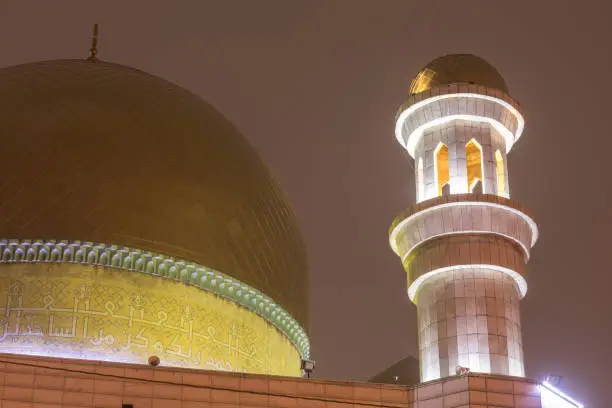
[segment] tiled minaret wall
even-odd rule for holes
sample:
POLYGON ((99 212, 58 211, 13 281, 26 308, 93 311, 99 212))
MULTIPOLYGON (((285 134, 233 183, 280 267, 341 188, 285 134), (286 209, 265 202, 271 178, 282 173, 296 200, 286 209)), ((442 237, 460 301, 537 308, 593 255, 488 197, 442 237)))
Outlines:
POLYGON ((524 123, 516 102, 503 92, 475 85, 454 84, 435 88, 411 96, 398 115, 395 135, 415 160, 417 204, 396 218, 390 230, 390 245, 400 257, 408 275, 408 292, 418 311, 421 381, 427 381, 454 375, 461 366, 475 372, 517 376, 524 376, 519 304, 527 289, 524 273, 530 250, 537 239, 537 225, 519 204, 509 199, 508 173, 506 155, 522 131, 524 123), (467 178, 474 179, 476 162, 480 188, 472 190, 467 178), (477 155, 467 153, 469 143, 477 155), (442 146, 445 150, 444 155, 438 153, 442 146))

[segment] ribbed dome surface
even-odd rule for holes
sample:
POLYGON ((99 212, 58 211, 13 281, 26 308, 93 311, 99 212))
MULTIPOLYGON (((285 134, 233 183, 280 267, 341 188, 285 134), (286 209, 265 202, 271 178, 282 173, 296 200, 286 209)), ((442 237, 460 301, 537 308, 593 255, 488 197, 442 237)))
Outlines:
POLYGON ((481 57, 469 54, 450 54, 433 60, 416 75, 411 84, 410 90, 410 94, 416 94, 438 86, 456 83, 469 83, 484 86, 502 91, 508 93, 507 86, 502 76, 494 67, 481 57))
POLYGON ((281 190, 249 144, 223 116, 202 99, 166 81, 132 68, 101 62, 61 60, 28 64, 0 69, 0 238, 82 240, 130 246, 186 259, 219 270, 261 290, 285 308, 306 327, 308 323, 308 273, 305 252, 295 217, 281 190))

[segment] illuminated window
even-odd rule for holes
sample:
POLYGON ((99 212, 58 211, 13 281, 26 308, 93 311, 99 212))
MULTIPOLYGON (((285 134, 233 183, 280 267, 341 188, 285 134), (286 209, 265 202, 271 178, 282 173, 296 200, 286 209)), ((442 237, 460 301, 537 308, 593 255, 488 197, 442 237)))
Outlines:
POLYGON ((503 158, 500 151, 498 149, 495 153, 496 166, 497 180, 497 192, 499 196, 506 197, 506 186, 504 170, 504 163, 503 158))
POLYGON ((444 143, 440 143, 437 147, 434 152, 434 165, 438 192, 438 196, 443 195, 443 192, 449 192, 449 187, 448 185, 450 178, 448 156, 448 148, 444 143))
POLYGON ((483 180, 482 175, 483 175, 482 166, 482 147, 472 138, 466 145, 466 160, 467 172, 468 192, 479 192, 474 190, 476 189, 482 191, 482 184, 478 185, 479 181, 481 184, 483 180))
POLYGON ((417 196, 418 201, 420 201, 424 199, 425 195, 424 176, 423 163, 422 157, 418 159, 417 172, 417 180, 418 198, 417 196))

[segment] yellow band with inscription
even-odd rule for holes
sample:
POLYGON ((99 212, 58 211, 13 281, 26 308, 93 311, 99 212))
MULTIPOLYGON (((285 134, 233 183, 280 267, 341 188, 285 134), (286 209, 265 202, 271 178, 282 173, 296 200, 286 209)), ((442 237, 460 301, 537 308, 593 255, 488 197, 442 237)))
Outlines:
POLYGON ((190 262, 151 252, 127 247, 83 241, 31 240, 13 240, 0 240, 0 264, 25 263, 44 263, 85 264, 116 269, 128 273, 136 272, 163 277, 197 287, 227 299, 249 310, 263 318, 283 333, 297 349, 303 359, 310 358, 310 343, 305 331, 297 321, 279 305, 263 293, 227 275, 207 267, 190 262))
POLYGON ((126 273, 115 269, 84 264, 40 263, 0 264, 0 352, 80 358, 145 364, 152 354, 161 358, 161 365, 277 375, 300 376, 301 356, 288 338, 269 322, 252 311, 218 295, 162 277, 138 273, 126 273))

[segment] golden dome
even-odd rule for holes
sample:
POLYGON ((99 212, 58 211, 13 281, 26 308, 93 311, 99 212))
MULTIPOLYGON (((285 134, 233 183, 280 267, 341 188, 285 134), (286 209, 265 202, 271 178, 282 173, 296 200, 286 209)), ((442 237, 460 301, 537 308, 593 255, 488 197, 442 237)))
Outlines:
POLYGON ((70 60, 33 63, 0 69, 0 140, 2 153, 0 190, 1 202, 0 238, 78 240, 126 246, 189 260, 220 271, 260 290, 286 309, 305 327, 308 323, 308 272, 305 251, 295 216, 282 191, 250 145, 222 115, 199 97, 164 80, 135 69, 110 63, 70 60))
POLYGON ((434 59, 416 75, 411 84, 409 94, 416 94, 438 86, 459 83, 466 83, 480 85, 490 88, 496 89, 508 93, 507 87, 503 78, 497 70, 485 60, 477 56, 469 54, 451 54, 434 59))

